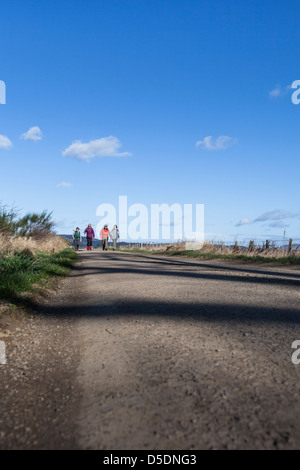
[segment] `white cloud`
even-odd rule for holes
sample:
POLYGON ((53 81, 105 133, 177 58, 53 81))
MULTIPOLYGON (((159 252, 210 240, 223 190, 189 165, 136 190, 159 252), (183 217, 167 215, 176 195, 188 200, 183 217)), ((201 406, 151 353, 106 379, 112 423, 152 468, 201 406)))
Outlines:
POLYGON ((9 138, 3 135, 0 135, 0 149, 2 149, 6 150, 10 149, 13 145, 9 138))
POLYGON ((270 91, 269 92, 269 97, 272 98, 276 98, 281 97, 287 95, 292 88, 292 85, 288 85, 284 87, 280 86, 281 85, 277 85, 270 91))
POLYGON ((201 147, 207 150, 213 151, 214 150, 225 150, 234 143, 234 141, 231 137, 227 136, 220 136, 213 141, 213 140, 212 136, 206 136, 203 141, 197 141, 196 144, 197 147, 201 147))
POLYGON ((87 162, 96 157, 117 157, 130 156, 131 154, 127 152, 119 153, 118 151, 121 146, 120 142, 117 138, 113 136, 108 136, 110 137, 105 137, 85 143, 78 141, 73 142, 71 145, 62 152, 63 156, 85 161, 87 162))
POLYGON ((55 187, 59 188, 63 188, 67 189, 73 186, 72 185, 71 183, 62 181, 61 183, 57 184, 57 186, 55 187))
POLYGON ((28 131, 22 134, 21 137, 22 139, 27 140, 37 141, 42 139, 42 132, 40 128, 36 126, 35 127, 31 127, 28 131))
POLYGON ((244 218, 240 220, 236 225, 236 226, 240 226, 250 224, 253 222, 251 220, 247 218, 244 218))

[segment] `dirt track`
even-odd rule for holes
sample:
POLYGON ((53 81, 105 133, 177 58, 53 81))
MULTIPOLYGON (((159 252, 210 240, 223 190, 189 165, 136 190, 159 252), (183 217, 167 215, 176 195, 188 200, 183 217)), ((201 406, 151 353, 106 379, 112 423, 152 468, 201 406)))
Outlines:
POLYGON ((21 328, 8 343, 8 364, 0 367, 1 388, 0 427, 0 448, 147 449, 295 449, 300 447, 300 367, 291 363, 292 342, 300 338, 299 309, 300 270, 292 268, 233 264, 132 254, 94 251, 79 253, 79 261, 69 277, 62 281, 60 290, 42 305, 36 307, 34 317, 23 321, 21 328))

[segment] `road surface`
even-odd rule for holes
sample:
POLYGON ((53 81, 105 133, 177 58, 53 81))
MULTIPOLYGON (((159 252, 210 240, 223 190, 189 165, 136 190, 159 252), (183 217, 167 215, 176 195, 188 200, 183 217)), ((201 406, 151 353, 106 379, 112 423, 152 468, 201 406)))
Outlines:
POLYGON ((68 278, 61 281, 59 290, 35 306, 34 315, 15 331, 7 346, 7 365, 0 368, 1 385, 0 426, 0 447, 14 449, 160 449, 295 449, 300 447, 300 366, 292 363, 292 342, 300 340, 299 307, 300 268, 229 263, 221 261, 203 261, 155 255, 97 251, 89 252, 80 251, 76 265, 68 278))

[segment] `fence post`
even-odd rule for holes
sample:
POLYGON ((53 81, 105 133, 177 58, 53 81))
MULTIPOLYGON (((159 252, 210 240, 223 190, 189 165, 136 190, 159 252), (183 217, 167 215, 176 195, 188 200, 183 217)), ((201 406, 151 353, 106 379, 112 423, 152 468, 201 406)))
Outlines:
POLYGON ((291 237, 289 240, 288 253, 291 253, 292 251, 293 240, 291 237))
POLYGON ((234 248, 233 247, 233 252, 239 252, 239 248, 238 243, 239 242, 235 241, 234 248))
POLYGON ((270 240, 266 240, 266 250, 269 250, 270 246, 270 240))
POLYGON ((250 252, 254 250, 254 241, 252 240, 250 240, 249 245, 249 252, 250 252))

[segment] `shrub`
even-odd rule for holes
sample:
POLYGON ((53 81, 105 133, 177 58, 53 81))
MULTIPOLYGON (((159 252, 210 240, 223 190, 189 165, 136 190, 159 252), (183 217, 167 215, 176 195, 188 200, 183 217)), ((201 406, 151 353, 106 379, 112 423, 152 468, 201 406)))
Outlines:
POLYGON ((36 239, 41 239, 46 237, 50 234, 54 224, 53 220, 51 218, 53 213, 47 213, 47 211, 43 211, 41 214, 35 213, 29 213, 25 215, 25 216, 18 220, 17 225, 18 231, 18 235, 24 237, 32 237, 36 239))
POLYGON ((7 206, 4 206, 0 204, 0 234, 4 235, 5 234, 13 234, 16 232, 17 224, 17 212, 13 207, 9 209, 7 206))

